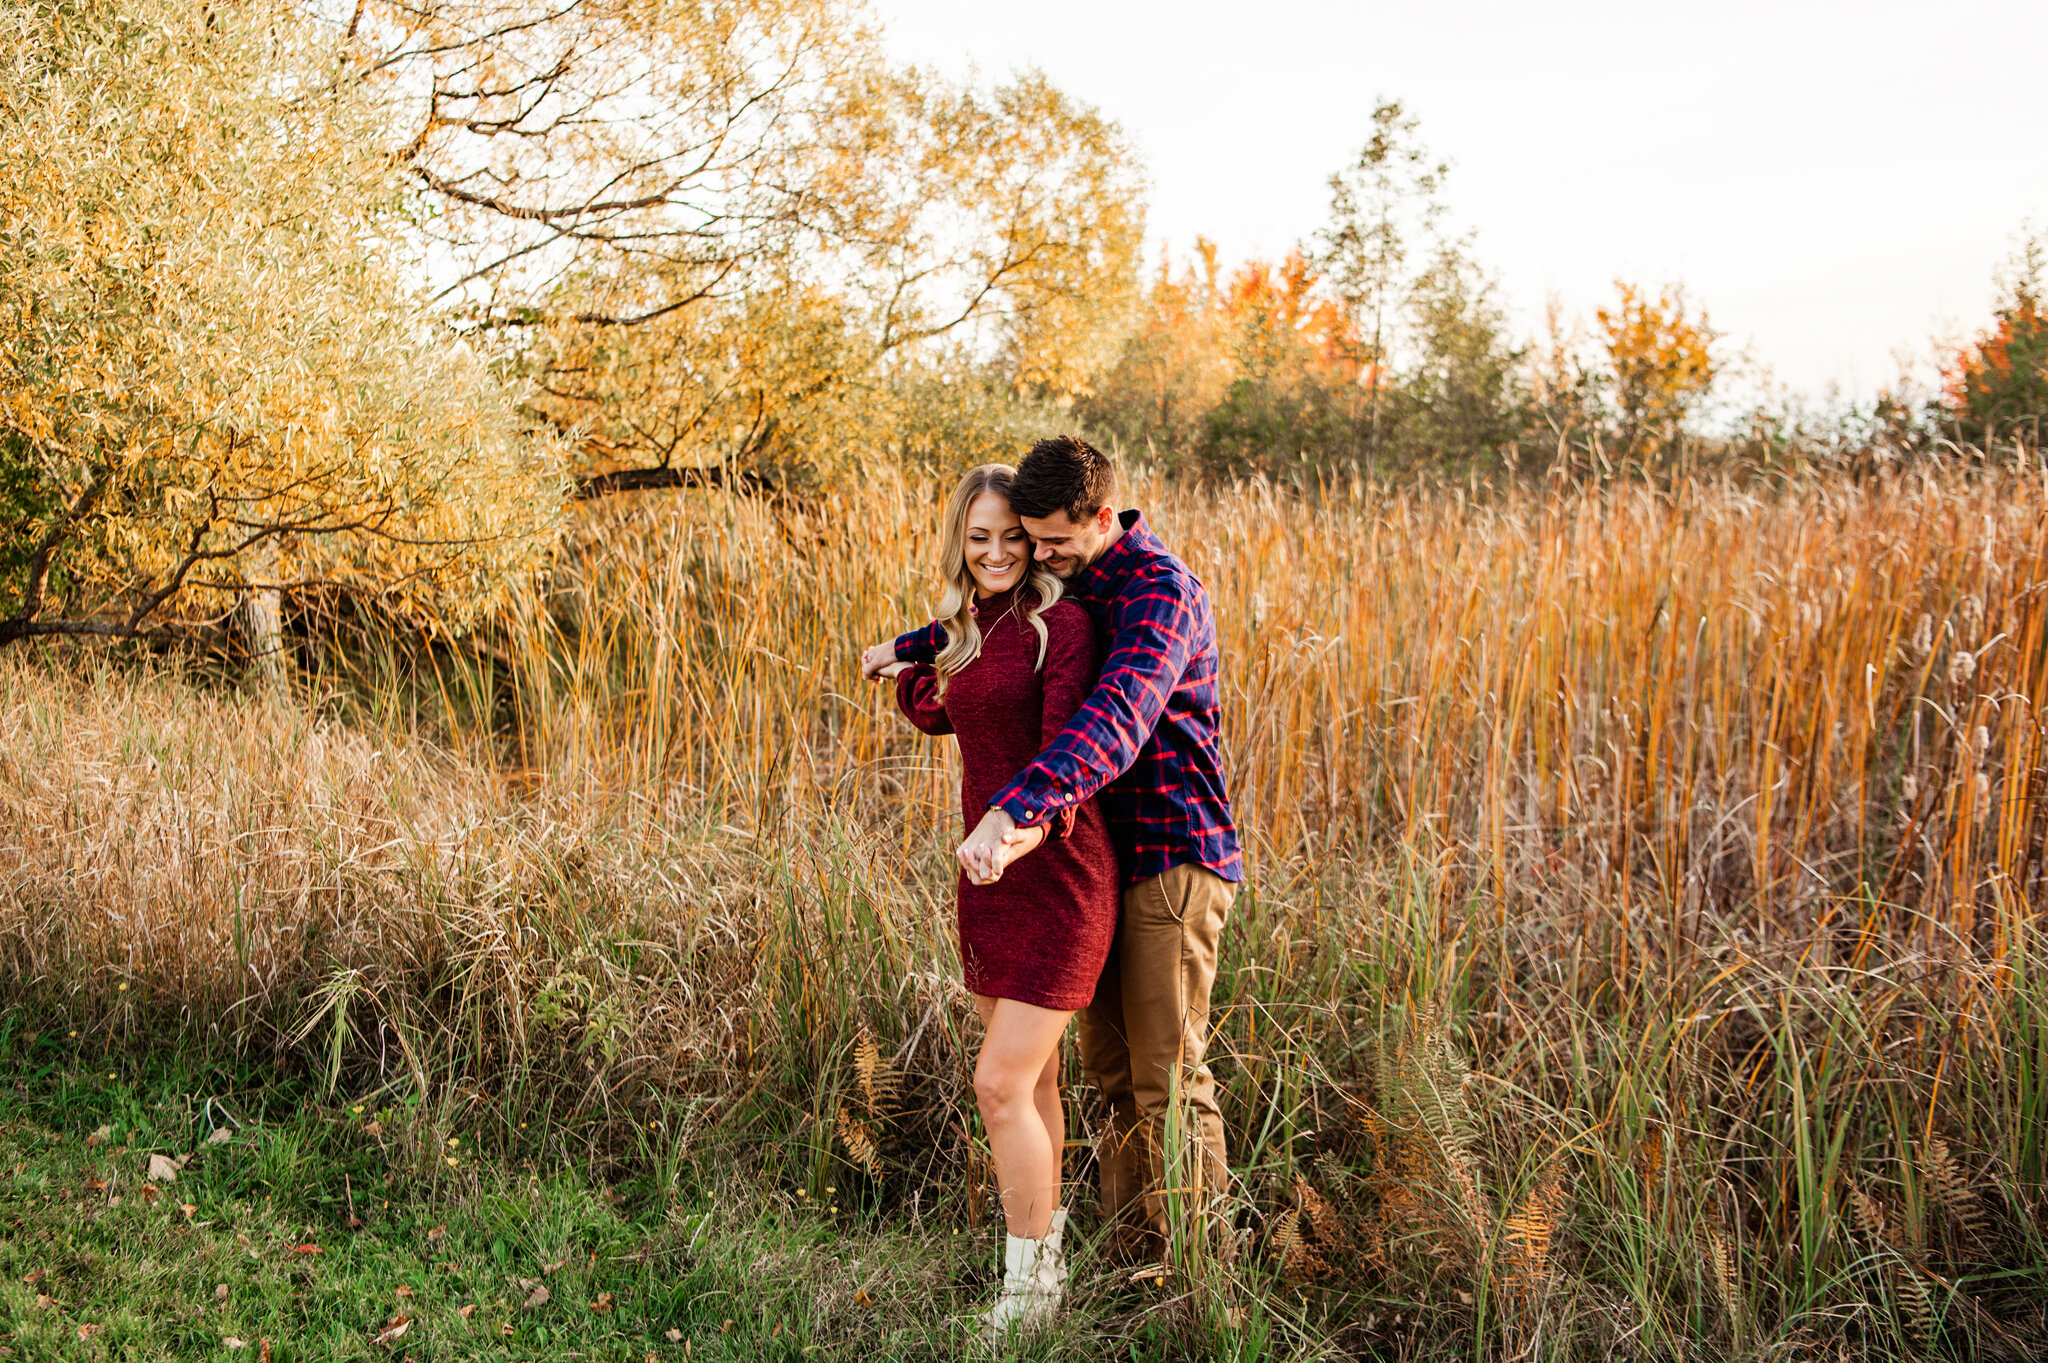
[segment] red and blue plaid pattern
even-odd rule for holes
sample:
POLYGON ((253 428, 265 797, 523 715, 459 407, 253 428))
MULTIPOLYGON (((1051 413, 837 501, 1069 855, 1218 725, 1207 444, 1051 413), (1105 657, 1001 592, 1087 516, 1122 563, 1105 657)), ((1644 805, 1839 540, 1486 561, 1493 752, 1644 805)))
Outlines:
MULTIPOLYGON (((1087 609, 1107 638, 1105 661, 1096 687, 1065 729, 991 803, 1028 827, 1099 792, 1126 884, 1136 884, 1181 864, 1197 864, 1232 882, 1243 880, 1243 864, 1220 761, 1217 634, 1208 593, 1195 575, 1152 534, 1139 511, 1122 512, 1123 533, 1104 555, 1069 585, 1070 595, 1087 609)), ((937 622, 895 640, 897 658, 930 663, 946 640, 937 622)))

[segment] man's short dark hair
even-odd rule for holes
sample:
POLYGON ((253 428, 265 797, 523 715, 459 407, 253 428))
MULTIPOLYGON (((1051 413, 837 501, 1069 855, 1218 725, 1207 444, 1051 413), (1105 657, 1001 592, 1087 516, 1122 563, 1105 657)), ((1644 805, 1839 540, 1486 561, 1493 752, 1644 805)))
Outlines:
POLYGON ((1117 485, 1115 467, 1107 456, 1080 438, 1064 434, 1039 440, 1020 462, 1007 496, 1013 511, 1022 517, 1042 518, 1063 510, 1076 525, 1092 518, 1100 507, 1113 505, 1117 485))

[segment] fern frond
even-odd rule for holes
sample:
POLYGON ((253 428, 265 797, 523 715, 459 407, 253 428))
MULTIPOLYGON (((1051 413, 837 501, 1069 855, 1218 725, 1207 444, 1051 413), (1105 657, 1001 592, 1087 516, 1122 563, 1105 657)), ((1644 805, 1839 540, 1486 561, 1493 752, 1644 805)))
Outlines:
POLYGON ((873 1032, 863 1024, 856 1039, 854 1050, 857 1082, 867 1111, 872 1116, 883 1116, 887 1106, 894 1103, 898 1095, 899 1077, 890 1061, 884 1056, 873 1032))
POLYGON ((1860 1186, 1852 1182, 1849 1191, 1853 1219, 1859 1231, 1874 1244, 1890 1245, 1888 1217, 1883 1204, 1860 1186))
POLYGON ((1290 1208, 1276 1217, 1267 1237, 1269 1253, 1278 1261, 1283 1276, 1294 1278, 1310 1278, 1324 1276, 1330 1272, 1329 1264, 1307 1243, 1301 1233, 1301 1212, 1290 1208))
POLYGON ((1962 1165, 1957 1161, 1941 1138, 1935 1137, 1928 1141, 1926 1152, 1926 1183, 1931 1187, 1936 1201, 1950 1216, 1964 1241, 1974 1243, 1985 1231, 1985 1215, 1983 1205, 1962 1165))
POLYGON ((1902 1264, 1896 1278, 1896 1284, 1906 1313, 1909 1330, 1920 1349, 1926 1350, 1931 1347, 1935 1334, 1935 1311, 1932 1296, 1925 1281, 1918 1270, 1909 1264, 1902 1264))
POLYGON ((1523 1199, 1518 1208, 1502 1222, 1502 1238, 1507 1263, 1506 1288, 1509 1296, 1525 1303, 1539 1299, 1547 1288, 1551 1269, 1551 1247, 1561 1193, 1540 1182, 1523 1199))
POLYGON ((1701 1248, 1709 1280, 1738 1340, 1742 1337, 1744 1320, 1740 1281, 1732 1249, 1717 1223, 1710 1221, 1702 1224, 1700 1232, 1701 1248))
POLYGON ((879 1148, 867 1127, 842 1104, 838 1109, 835 1121, 836 1133, 850 1161, 869 1175, 879 1177, 881 1172, 879 1148))
POLYGON ((1334 1248, 1349 1248, 1349 1240, 1344 1231, 1341 1218, 1333 1206, 1318 1193, 1303 1176, 1297 1175, 1292 1190, 1297 1209, 1313 1229, 1320 1244, 1334 1248))

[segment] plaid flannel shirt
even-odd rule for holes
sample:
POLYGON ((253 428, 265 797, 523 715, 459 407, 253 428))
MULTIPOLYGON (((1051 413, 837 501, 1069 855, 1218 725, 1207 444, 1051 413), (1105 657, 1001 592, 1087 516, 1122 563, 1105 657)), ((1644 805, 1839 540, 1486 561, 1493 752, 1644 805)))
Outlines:
MULTIPOLYGON (((1068 586, 1107 637, 1105 660, 1096 688, 1063 731, 990 802, 1027 828, 1097 793, 1117 849, 1125 884, 1136 884, 1180 864, 1202 865, 1229 882, 1243 880, 1243 864, 1222 770, 1219 740, 1218 656, 1212 607, 1204 585, 1151 532, 1139 511, 1122 512, 1123 533, 1107 552, 1068 586)), ((896 656, 902 661, 931 662, 946 642, 943 627, 936 622, 896 638, 896 656)))

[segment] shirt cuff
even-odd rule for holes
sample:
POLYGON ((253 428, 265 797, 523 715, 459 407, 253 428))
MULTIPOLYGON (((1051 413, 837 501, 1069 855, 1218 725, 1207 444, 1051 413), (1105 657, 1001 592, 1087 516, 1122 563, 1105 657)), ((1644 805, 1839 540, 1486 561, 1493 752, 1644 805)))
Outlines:
POLYGON ((999 793, 991 802, 990 808, 999 809, 1008 814, 1019 828, 1034 827, 1044 822, 1053 810, 1040 807, 1014 786, 999 793))

